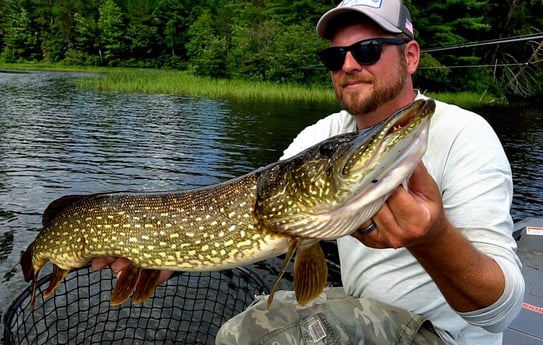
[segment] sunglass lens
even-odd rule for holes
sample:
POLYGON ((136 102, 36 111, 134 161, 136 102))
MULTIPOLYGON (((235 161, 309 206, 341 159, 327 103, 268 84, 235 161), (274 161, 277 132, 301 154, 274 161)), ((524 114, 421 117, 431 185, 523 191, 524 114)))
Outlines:
POLYGON ((364 40, 355 43, 350 46, 340 47, 330 47, 321 51, 319 55, 326 68, 330 71, 336 71, 342 69, 346 55, 349 50, 357 62, 361 65, 371 65, 376 63, 380 59, 382 46, 384 43, 396 45, 401 45, 407 42, 398 38, 377 38, 375 39, 364 40))
POLYGON ((360 42, 351 46, 351 51, 354 57, 360 65, 370 65, 375 63, 379 60, 381 53, 381 42, 374 40, 370 41, 360 42))
POLYGON ((346 52, 344 48, 338 47, 331 47, 320 51, 319 56, 324 65, 327 70, 334 71, 341 69, 344 63, 345 59, 346 52))

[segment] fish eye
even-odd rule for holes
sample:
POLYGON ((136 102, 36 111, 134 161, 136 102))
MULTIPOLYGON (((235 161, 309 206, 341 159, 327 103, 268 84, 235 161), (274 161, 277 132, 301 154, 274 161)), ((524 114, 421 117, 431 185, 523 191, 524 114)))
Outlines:
POLYGON ((319 151, 321 155, 327 157, 331 157, 336 151, 339 145, 339 143, 337 142, 324 142, 326 143, 322 143, 319 148, 319 151))

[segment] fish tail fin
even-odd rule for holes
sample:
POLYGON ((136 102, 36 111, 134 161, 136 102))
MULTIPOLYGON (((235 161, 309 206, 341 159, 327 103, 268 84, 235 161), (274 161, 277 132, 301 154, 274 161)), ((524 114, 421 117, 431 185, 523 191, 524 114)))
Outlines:
POLYGON ((37 274, 38 273, 34 271, 33 260, 32 261, 33 253, 33 244, 30 244, 26 250, 22 253, 20 260, 20 262, 25 281, 28 282, 34 279, 37 274))
POLYGON ((267 303, 267 309, 270 310, 274 295, 278 287, 279 283, 287 268, 291 260, 301 243, 300 239, 297 238, 290 241, 288 250, 284 259, 279 273, 275 280, 270 292, 267 303))
POLYGON ((41 267, 35 269, 33 262, 33 243, 28 246, 28 248, 21 254, 20 262, 25 281, 28 282, 32 280, 32 290, 30 304, 31 309, 33 310, 35 305, 35 300, 37 288, 38 277, 41 267))
POLYGON ((328 277, 328 269, 323 250, 319 242, 317 242, 307 247, 300 247, 296 256, 294 264, 294 290, 296 294, 297 300, 300 305, 305 305, 320 295, 326 286, 328 277))
POLYGON ((46 290, 43 294, 44 298, 49 298, 62 282, 68 272, 68 270, 63 269, 58 266, 54 264, 53 265, 53 270, 49 284, 46 290))
POLYGON ((142 303, 153 295, 156 288, 160 282, 160 271, 152 269, 143 269, 140 274, 135 289, 134 293, 132 296, 134 303, 142 303))
POLYGON ((119 305, 125 302, 129 299, 132 294, 139 279, 142 270, 137 266, 133 262, 121 271, 121 272, 117 279, 116 285, 112 292, 110 300, 111 305, 119 305))

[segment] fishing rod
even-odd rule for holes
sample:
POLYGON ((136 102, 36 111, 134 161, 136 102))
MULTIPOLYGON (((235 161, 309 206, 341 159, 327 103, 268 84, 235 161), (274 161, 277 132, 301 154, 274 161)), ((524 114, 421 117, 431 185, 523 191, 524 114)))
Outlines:
POLYGON ((441 47, 427 48, 421 49, 421 52, 425 53, 443 51, 448 50, 468 48, 481 46, 488 45, 507 43, 513 43, 531 40, 536 40, 543 39, 543 34, 531 34, 533 35, 518 36, 496 39, 482 41, 478 42, 466 43, 450 46, 441 47))

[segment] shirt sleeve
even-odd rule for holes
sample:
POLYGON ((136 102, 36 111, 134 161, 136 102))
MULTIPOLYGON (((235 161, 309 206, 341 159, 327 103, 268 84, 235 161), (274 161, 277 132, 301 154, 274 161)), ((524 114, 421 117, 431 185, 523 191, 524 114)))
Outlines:
POLYGON ((518 283, 524 281, 517 266, 512 264, 509 260, 499 257, 494 257, 504 273, 506 277, 504 292, 498 301, 488 307, 478 310, 470 312, 458 312, 459 315, 471 324, 481 327, 490 332, 496 333, 505 330, 521 310, 524 292, 524 284, 518 283))

